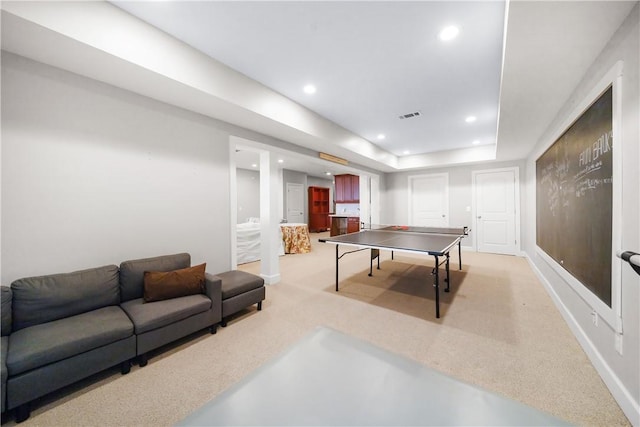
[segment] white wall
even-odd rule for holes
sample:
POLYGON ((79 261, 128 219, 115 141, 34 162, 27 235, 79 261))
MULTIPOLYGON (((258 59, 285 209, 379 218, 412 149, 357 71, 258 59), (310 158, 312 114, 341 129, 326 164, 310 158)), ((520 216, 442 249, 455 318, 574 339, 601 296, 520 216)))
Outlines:
POLYGON ((536 234, 535 201, 535 160, 559 135, 566 127, 566 122, 572 120, 576 109, 589 95, 619 59, 624 61, 621 97, 621 132, 614 139, 613 148, 622 159, 621 181, 614 182, 614 188, 622 188, 622 212, 613 220, 620 225, 622 244, 620 249, 640 251, 640 175, 639 171, 640 157, 640 83, 639 63, 640 41, 640 7, 637 3, 632 12, 587 72, 578 86, 549 127, 528 159, 525 186, 526 203, 533 208, 522 231, 526 234, 524 249, 574 333, 627 416, 634 425, 640 425, 640 276, 636 275, 629 266, 619 262, 622 274, 621 282, 622 345, 623 353, 619 354, 615 348, 616 335, 614 326, 601 321, 594 325, 592 319, 593 308, 542 258, 536 254, 535 238, 536 234))
POLYGON ((213 272, 226 271, 230 268, 228 134, 215 128, 213 120, 11 54, 2 53, 2 283, 6 285, 20 277, 69 271, 120 262, 125 260, 188 251, 194 263, 207 262, 207 270, 213 272))
MULTIPOLYGON (((424 169, 385 174, 384 207, 382 211, 381 224, 408 224, 409 187, 408 176, 447 173, 449 177, 449 225, 454 226, 467 226, 471 228, 471 234, 462 241, 462 246, 474 247, 474 232, 473 227, 474 221, 471 211, 467 211, 467 207, 472 208, 472 172, 483 170, 517 166, 519 170, 521 183, 524 175, 524 161, 514 161, 510 162, 500 162, 444 168, 424 169)), ((524 211, 521 199, 521 216, 524 211)))
POLYGON ((240 223, 246 222, 248 218, 252 217, 256 218, 260 218, 260 172, 239 168, 236 170, 237 202, 237 222, 240 223))
MULTIPOLYGON (((259 185, 260 173, 257 171, 253 171, 245 169, 237 169, 237 199, 238 209, 237 214, 239 223, 245 222, 248 217, 260 217, 260 189, 259 185)), ((308 218, 308 193, 306 189, 310 186, 326 187, 330 189, 330 198, 333 192, 333 181, 311 176, 306 176, 306 183, 303 184, 305 174, 301 172, 287 170, 283 170, 283 178, 289 179, 282 185, 283 198, 282 207, 283 213, 282 218, 286 218, 286 199, 284 196, 286 193, 286 182, 298 183, 305 185, 305 218, 308 218)))

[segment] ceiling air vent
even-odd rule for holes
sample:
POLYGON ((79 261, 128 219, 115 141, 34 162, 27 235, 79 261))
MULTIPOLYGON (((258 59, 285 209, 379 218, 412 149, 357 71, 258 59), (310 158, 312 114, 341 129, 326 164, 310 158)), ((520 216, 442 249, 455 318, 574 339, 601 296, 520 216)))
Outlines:
POLYGON ((399 119, 406 119, 420 116, 421 115, 420 111, 417 111, 415 112, 402 115, 399 116, 399 119))

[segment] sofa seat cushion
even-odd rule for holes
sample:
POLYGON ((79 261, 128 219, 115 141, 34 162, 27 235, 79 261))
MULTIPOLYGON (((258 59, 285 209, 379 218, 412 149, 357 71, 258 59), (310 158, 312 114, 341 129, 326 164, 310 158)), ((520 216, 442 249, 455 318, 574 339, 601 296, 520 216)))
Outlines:
POLYGON ((264 286, 264 279, 261 277, 253 274, 238 270, 234 270, 215 275, 222 279, 222 299, 225 300, 261 287, 264 286))
POLYGON ((211 300, 206 296, 202 294, 198 294, 153 302, 144 302, 143 298, 134 299, 121 304, 122 309, 127 313, 134 325, 136 334, 140 334, 172 324, 176 322, 211 309, 211 300))
POLYGON ((9 338, 9 346, 10 350, 7 359, 7 367, 10 375, 15 375, 65 359, 112 343, 133 335, 133 324, 121 308, 117 306, 109 306, 97 310, 62 319, 25 328, 11 334, 9 338))

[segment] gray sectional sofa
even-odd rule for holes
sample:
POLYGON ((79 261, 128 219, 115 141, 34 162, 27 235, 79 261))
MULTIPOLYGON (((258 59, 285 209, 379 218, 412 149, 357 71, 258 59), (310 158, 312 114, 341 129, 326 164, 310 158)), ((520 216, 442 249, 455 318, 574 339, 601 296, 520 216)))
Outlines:
POLYGON ((137 357, 141 366, 146 365, 148 352, 177 339, 209 327, 214 334, 222 318, 221 278, 205 274, 204 293, 151 302, 143 300, 145 271, 164 272, 190 267, 190 254, 178 254, 123 262, 120 266, 111 265, 69 273, 19 279, 13 282, 10 287, 2 286, 2 339, 1 343, 2 387, 2 411, 15 409, 16 421, 21 422, 30 416, 30 402, 46 394, 103 370, 119 365, 123 375, 130 371, 131 361, 137 357))
POLYGON ((191 263, 190 255, 186 253, 121 262, 120 267, 120 285, 121 307, 131 319, 135 327, 136 345, 136 354, 139 359, 140 366, 145 366, 147 362, 147 355, 149 351, 176 340, 196 331, 206 328, 211 328, 211 333, 215 333, 218 325, 221 321, 222 315, 221 278, 206 273, 205 280, 205 293, 149 303, 145 303, 143 297, 144 271, 170 271, 190 267, 191 263))

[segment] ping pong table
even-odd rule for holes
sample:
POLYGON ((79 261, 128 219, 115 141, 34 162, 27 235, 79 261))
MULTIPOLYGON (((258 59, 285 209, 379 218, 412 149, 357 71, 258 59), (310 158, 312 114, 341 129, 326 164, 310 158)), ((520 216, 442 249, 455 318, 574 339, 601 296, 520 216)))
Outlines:
POLYGON ((435 295, 436 318, 440 318, 439 289, 439 268, 444 263, 446 275, 444 280, 446 284, 445 292, 450 292, 449 263, 451 249, 458 245, 459 269, 462 270, 461 247, 461 241, 469 232, 468 227, 426 227, 404 226, 373 226, 358 232, 319 239, 320 242, 335 244, 336 264, 336 293, 339 289, 339 260, 345 255, 363 250, 370 249, 370 265, 369 276, 373 275, 373 260, 377 259, 377 268, 380 269, 380 250, 391 250, 393 260, 393 252, 400 252, 432 255, 435 261, 433 270, 435 295), (358 248, 340 254, 339 249, 340 245, 358 248))

